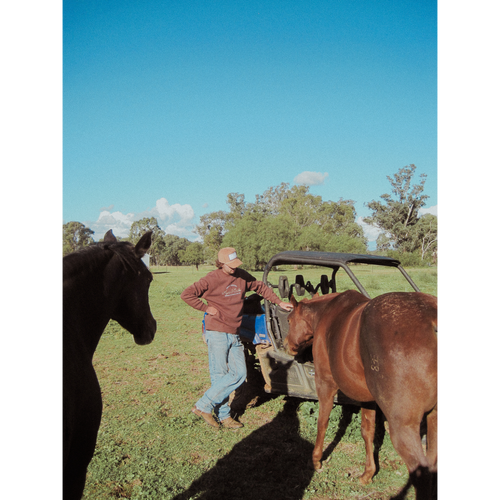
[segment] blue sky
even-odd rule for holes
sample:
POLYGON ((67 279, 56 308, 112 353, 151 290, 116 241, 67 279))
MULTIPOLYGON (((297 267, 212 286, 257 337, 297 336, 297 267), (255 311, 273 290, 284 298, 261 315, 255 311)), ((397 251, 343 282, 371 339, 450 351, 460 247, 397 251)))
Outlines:
POLYGON ((417 166, 417 175, 426 173, 427 210, 437 212, 437 6, 435 1, 235 1, 63 1, 63 221, 80 221, 94 230, 96 240, 110 227, 117 235, 126 236, 132 221, 155 215, 162 230, 194 240, 194 227, 203 213, 226 209, 227 193, 242 193, 250 203, 272 185, 304 183, 310 186, 310 192, 326 200, 353 199, 360 217, 371 214, 364 204, 391 190, 387 176, 412 163, 417 166))

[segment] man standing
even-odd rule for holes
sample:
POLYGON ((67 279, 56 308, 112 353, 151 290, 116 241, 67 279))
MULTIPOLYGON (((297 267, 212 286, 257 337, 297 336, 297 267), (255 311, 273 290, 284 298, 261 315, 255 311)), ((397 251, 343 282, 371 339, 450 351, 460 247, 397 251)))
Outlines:
POLYGON ((290 303, 282 302, 271 289, 244 270, 237 268, 243 263, 238 258, 234 248, 226 247, 218 251, 217 268, 182 292, 181 297, 189 306, 208 314, 205 318, 205 336, 208 349, 211 386, 195 404, 191 411, 214 427, 220 427, 212 413, 214 413, 223 427, 233 429, 243 427, 243 424, 232 419, 228 402, 230 394, 242 384, 246 377, 246 365, 243 345, 238 334, 242 319, 245 294, 249 291, 253 291, 289 312, 294 308, 290 303), (204 298, 206 303, 199 299, 204 298))

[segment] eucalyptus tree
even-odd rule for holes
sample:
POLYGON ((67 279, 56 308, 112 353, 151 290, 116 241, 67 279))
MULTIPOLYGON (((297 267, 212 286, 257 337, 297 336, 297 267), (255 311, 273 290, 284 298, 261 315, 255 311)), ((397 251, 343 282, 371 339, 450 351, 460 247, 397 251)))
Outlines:
POLYGON ((83 224, 74 220, 63 225, 63 256, 80 249, 93 243, 94 243, 93 237, 94 231, 83 224))

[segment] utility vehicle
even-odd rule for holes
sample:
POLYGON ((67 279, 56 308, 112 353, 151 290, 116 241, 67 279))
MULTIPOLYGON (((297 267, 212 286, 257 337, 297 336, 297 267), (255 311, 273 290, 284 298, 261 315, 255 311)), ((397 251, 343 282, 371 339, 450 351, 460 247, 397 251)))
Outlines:
MULTIPOLYGON (((274 255, 265 266, 262 281, 271 288, 284 300, 289 299, 292 294, 297 298, 307 294, 311 297, 318 293, 325 294, 339 292, 355 288, 366 297, 371 298, 362 282, 364 280, 383 293, 393 291, 420 291, 397 259, 387 257, 372 255, 303 251, 285 251, 274 255), (390 289, 384 290, 382 282, 385 278, 390 289), (374 272, 374 268, 384 268, 384 273, 374 272)), ((266 393, 284 394, 305 399, 318 399, 315 386, 315 370, 310 347, 302 355, 295 357, 287 354, 282 344, 288 333, 287 312, 266 299, 262 308, 260 296, 254 295, 247 298, 240 335, 251 346, 249 350, 257 355, 260 366, 260 370, 265 382, 266 393)), ((334 401, 339 404, 357 404, 339 392, 334 401)))

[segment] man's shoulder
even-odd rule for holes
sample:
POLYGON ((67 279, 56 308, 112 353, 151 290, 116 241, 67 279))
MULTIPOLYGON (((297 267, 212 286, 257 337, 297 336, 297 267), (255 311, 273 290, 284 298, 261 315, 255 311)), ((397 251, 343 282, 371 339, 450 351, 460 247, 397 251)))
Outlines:
POLYGON ((211 271, 206 274, 205 277, 206 277, 218 274, 218 272, 221 270, 217 269, 215 269, 211 271))
POLYGON ((219 280, 221 277, 221 270, 219 269, 214 269, 204 276, 206 277, 202 278, 208 281, 219 280))

